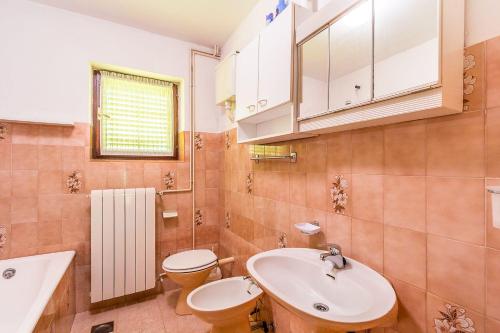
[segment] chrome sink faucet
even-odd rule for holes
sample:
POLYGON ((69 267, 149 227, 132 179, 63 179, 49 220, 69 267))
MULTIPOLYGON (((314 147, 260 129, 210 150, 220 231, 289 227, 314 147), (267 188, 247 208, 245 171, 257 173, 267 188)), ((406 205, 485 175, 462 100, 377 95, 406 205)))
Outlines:
POLYGON ((343 269, 346 263, 346 259, 343 257, 341 248, 339 245, 335 244, 326 244, 328 251, 329 252, 321 253, 319 258, 323 261, 328 261, 332 262, 334 270, 335 269, 343 269))

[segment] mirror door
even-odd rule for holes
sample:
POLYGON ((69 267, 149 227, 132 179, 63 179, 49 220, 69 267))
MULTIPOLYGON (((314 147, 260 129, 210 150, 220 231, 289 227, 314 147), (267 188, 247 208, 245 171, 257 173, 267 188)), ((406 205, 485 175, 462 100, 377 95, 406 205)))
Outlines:
POLYGON ((372 97, 372 55, 373 23, 372 0, 363 0, 333 23, 330 27, 330 66, 329 89, 329 110, 334 111, 348 108, 371 101, 372 97))
POLYGON ((374 0, 374 98, 379 99, 432 86, 439 82, 439 64, 440 42, 439 38, 440 10, 440 0, 374 0))
POLYGON ((329 29, 326 28, 308 40, 299 47, 300 75, 299 92, 300 118, 305 118, 324 113, 328 111, 328 95, 329 61, 329 29))

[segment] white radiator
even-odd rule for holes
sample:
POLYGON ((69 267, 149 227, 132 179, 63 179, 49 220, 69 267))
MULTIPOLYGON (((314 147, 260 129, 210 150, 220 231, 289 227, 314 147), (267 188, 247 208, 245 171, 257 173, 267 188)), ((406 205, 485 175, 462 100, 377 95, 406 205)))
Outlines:
POLYGON ((155 284, 155 188, 137 188, 132 189, 96 190, 91 191, 91 303, 97 302, 153 288, 155 284))

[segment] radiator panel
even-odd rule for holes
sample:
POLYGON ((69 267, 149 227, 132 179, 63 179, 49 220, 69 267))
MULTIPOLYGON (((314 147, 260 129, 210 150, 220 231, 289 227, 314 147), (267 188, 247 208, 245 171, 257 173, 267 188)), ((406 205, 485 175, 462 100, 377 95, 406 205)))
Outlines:
POLYGON ((142 291, 155 287, 155 190, 151 188, 138 188, 136 189, 94 190, 91 194, 91 297, 92 303, 142 291))

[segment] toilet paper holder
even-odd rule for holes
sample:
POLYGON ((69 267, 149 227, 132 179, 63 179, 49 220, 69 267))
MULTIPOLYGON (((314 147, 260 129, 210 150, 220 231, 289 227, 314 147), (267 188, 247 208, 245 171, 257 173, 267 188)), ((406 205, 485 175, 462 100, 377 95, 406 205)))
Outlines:
POLYGON ((490 193, 495 194, 500 194, 500 186, 489 186, 491 187, 487 187, 487 191, 490 193))
POLYGON ((487 191, 491 194, 491 204, 492 224, 495 229, 496 228, 500 229, 500 186, 489 186, 491 187, 487 187, 487 191))

